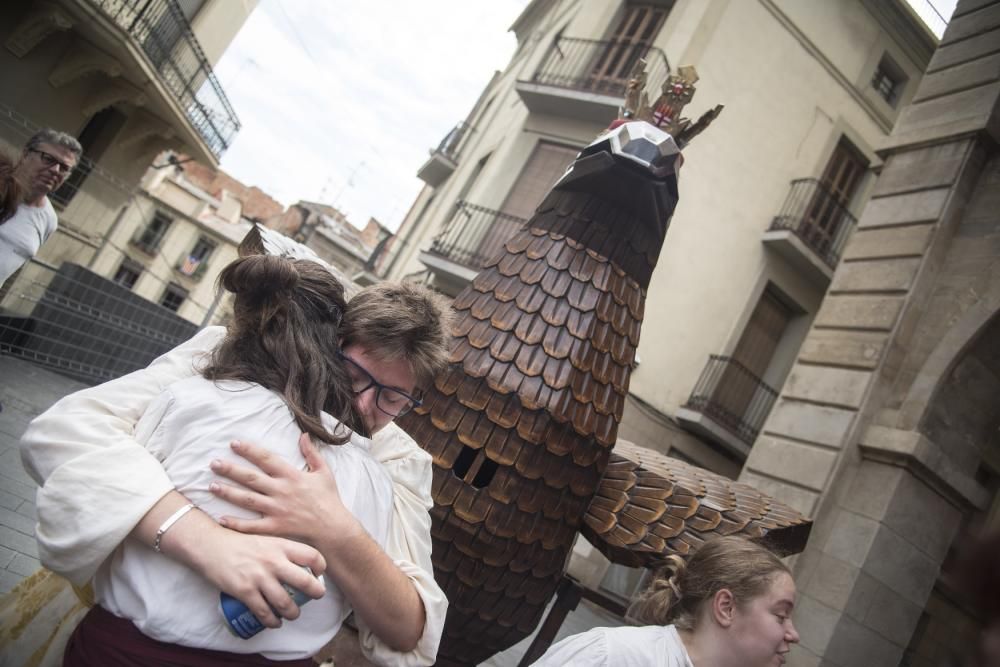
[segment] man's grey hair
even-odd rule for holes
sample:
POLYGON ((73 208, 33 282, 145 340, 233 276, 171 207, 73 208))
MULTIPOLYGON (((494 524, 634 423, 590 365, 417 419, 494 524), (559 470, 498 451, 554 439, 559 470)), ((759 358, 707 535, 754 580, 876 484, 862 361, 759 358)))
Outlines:
POLYGON ((51 128, 45 128, 35 133, 25 144, 25 151, 32 150, 37 150, 41 144, 48 144, 62 147, 74 153, 78 160, 82 156, 83 150, 82 146, 76 138, 66 133, 55 130, 51 128))

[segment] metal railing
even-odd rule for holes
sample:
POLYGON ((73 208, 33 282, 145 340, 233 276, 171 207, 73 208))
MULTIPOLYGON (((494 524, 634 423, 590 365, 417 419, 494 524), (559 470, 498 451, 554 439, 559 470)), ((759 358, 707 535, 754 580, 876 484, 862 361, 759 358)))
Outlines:
POLYGON ((636 62, 642 58, 646 59, 647 84, 646 88, 651 100, 658 96, 660 88, 670 74, 669 63, 664 53, 658 48, 621 40, 595 40, 565 37, 559 37, 554 42, 530 80, 535 83, 618 97, 624 95, 629 76, 636 62))
POLYGON ((460 150, 465 139, 475 131, 473 127, 466 123, 462 122, 455 126, 444 138, 433 152, 441 155, 453 161, 457 161, 460 150))
POLYGON ((132 293, 129 289, 76 264, 64 263, 58 270, 37 260, 31 260, 4 287, 0 296, 0 354, 19 357, 82 381, 94 384, 112 379, 146 366, 155 358, 192 336, 199 327, 165 308, 132 293))
POLYGON ((470 268, 478 269, 491 257, 502 248, 503 243, 525 224, 525 219, 469 203, 465 201, 459 201, 453 214, 442 230, 434 239, 430 249, 431 253, 470 268))
POLYGON ((807 178, 792 181, 790 191, 779 214, 772 221, 768 231, 781 230, 789 230, 794 233, 831 268, 835 268, 839 260, 847 240, 856 222, 855 218, 838 199, 828 189, 823 183, 815 179, 807 178))
POLYGON ((217 158, 229 147, 241 125, 188 22, 175 0, 87 0, 126 33, 138 46, 159 75, 162 82, 176 98, 194 128, 217 158))
POLYGON ((729 357, 711 354, 709 360, 684 407, 704 414, 749 445, 754 443, 779 393, 760 379, 739 362, 729 357))

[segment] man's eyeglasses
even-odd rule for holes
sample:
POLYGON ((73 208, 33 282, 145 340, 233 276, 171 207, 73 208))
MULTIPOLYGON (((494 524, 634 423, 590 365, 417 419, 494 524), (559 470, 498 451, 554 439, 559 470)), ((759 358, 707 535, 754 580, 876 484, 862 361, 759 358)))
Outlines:
POLYGON ((352 380, 352 390, 354 394, 358 395, 374 387, 376 392, 376 407, 386 414, 394 418, 404 415, 414 408, 422 404, 421 400, 396 388, 381 384, 372 376, 370 372, 342 352, 338 352, 339 358, 344 361, 352 380))
POLYGON ((71 165, 64 162, 48 152, 39 149, 29 148, 28 151, 39 155, 42 162, 46 168, 51 168, 55 167, 58 173, 65 175, 70 173, 74 169, 75 165, 71 165))

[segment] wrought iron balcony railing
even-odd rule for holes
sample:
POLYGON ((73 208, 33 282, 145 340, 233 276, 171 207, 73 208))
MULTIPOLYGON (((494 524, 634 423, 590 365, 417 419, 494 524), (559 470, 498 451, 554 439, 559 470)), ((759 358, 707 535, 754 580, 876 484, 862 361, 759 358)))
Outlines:
POLYGON ((684 407, 704 414, 748 445, 753 445, 773 405, 778 393, 736 360, 726 356, 710 355, 709 360, 684 407))
POLYGON ((502 247, 503 243, 511 237, 526 221, 522 218, 462 201, 456 205, 454 214, 441 231, 433 240, 430 252, 458 264, 471 268, 478 269, 502 247))
POLYGON ((453 128, 444 138, 433 152, 441 155, 453 161, 457 161, 457 158, 462 146, 463 142, 474 130, 468 123, 462 122, 453 128))
POLYGON ((666 56, 660 49, 643 44, 619 40, 595 40, 565 37, 558 37, 550 48, 531 79, 535 83, 617 97, 621 97, 625 91, 628 78, 636 62, 641 58, 646 58, 647 88, 652 100, 658 94, 659 88, 669 75, 670 69, 666 56))
POLYGON ((188 22, 175 0, 87 0, 126 33, 137 45, 157 72, 162 82, 185 111, 187 118, 215 156, 220 157, 229 146, 240 128, 240 121, 226 96, 188 22))
POLYGON ((769 231, 790 230, 798 237, 830 267, 835 268, 848 238, 856 222, 855 218, 821 181, 808 178, 793 180, 789 194, 781 210, 771 223, 769 231))

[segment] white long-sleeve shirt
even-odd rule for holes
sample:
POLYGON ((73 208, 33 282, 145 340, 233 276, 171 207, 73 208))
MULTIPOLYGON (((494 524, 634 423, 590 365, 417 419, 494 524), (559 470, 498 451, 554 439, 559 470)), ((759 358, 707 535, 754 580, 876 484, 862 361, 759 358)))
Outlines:
MULTIPOLYGON (((100 567, 93 583, 98 604, 118 616, 132 621, 145 635, 168 643, 238 653, 259 653, 273 660, 293 660, 310 657, 331 640, 350 611, 348 600, 327 580, 326 595, 303 606, 300 618, 243 640, 227 630, 219 606, 219 591, 193 570, 129 536, 100 567)), ((254 383, 226 381, 215 382, 196 376, 174 382, 154 400, 136 426, 135 439, 161 462, 174 487, 201 510, 216 520, 225 515, 258 519, 260 515, 212 495, 208 486, 217 479, 208 466, 214 458, 242 463, 229 447, 230 441, 257 438, 268 450, 299 469, 306 466, 297 444, 301 431, 281 396, 254 383)), ((391 520, 392 486, 387 473, 369 452, 371 440, 354 434, 349 441, 340 446, 320 445, 319 450, 336 480, 341 499, 377 544, 384 548, 391 520)), ((339 424, 326 414, 323 425, 333 431, 339 424)))
POLYGON ((690 667, 693 666, 681 639, 673 625, 661 626, 598 628, 567 638, 554 645, 535 663, 534 667, 690 667))
MULTIPOLYGON (((22 440, 22 456, 26 469, 40 484, 37 499, 38 524, 36 530, 41 561, 48 567, 79 584, 87 582, 154 504, 174 487, 159 460, 134 439, 134 427, 150 404, 170 383, 196 374, 196 365, 225 336, 223 327, 209 327, 142 370, 64 398, 30 424, 22 440)), ((413 584, 424 605, 426 616, 424 632, 416 648, 404 654, 389 648, 359 621, 362 649, 372 662, 403 667, 434 664, 448 603, 432 576, 430 522, 431 458, 402 430, 391 424, 374 435, 371 452, 389 474, 393 484, 393 519, 385 551, 413 584)))

